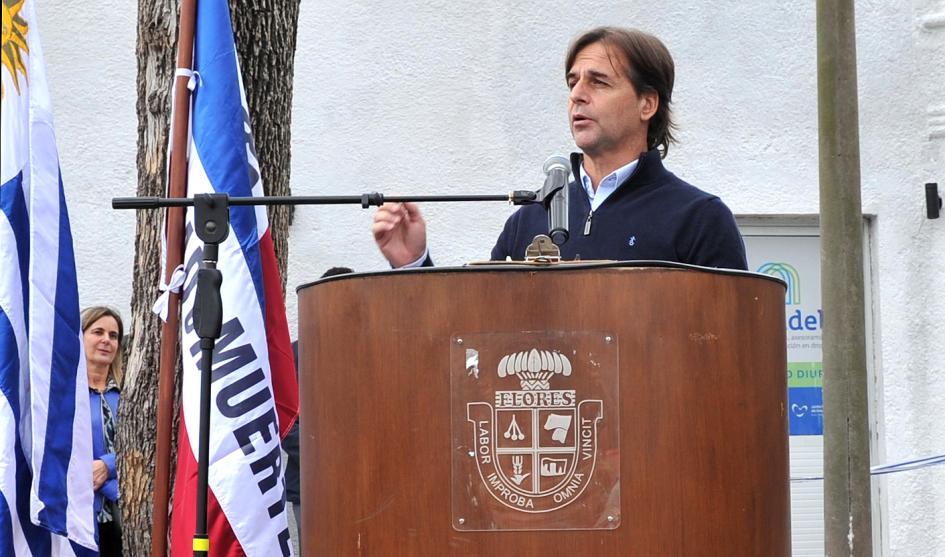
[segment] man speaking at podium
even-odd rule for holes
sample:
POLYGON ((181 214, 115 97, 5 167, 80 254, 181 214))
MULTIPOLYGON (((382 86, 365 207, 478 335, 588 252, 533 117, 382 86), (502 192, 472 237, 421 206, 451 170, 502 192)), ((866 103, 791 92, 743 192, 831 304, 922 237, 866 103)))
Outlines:
MULTIPOLYGON (((665 169, 661 161, 674 141, 671 102, 675 62, 660 39, 637 30, 601 26, 584 33, 573 41, 566 56, 566 81, 569 89, 568 112, 572 137, 583 153, 571 155, 573 182, 569 183, 568 240, 560 246, 562 259, 661 260, 713 267, 747 269, 744 245, 731 212, 718 197, 693 187, 665 169)), ((375 213, 372 231, 378 247, 394 268, 432 265, 426 245, 426 225, 415 204, 386 203, 375 213)), ((536 235, 549 233, 545 208, 540 205, 528 205, 515 212, 507 221, 491 253, 492 260, 524 259, 525 251, 536 235)))

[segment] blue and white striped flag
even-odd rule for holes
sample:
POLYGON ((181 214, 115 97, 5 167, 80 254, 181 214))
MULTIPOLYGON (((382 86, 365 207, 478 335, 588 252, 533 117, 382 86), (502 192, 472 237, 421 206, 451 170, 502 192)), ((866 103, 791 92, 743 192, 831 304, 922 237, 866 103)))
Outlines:
POLYGON ((93 508, 91 431, 87 377, 81 339, 78 296, 72 239, 61 179, 45 71, 32 0, 3 0, 3 33, 1 78, 2 82, 2 157, 0 167, 0 493, 0 556, 88 555, 96 546, 93 508))

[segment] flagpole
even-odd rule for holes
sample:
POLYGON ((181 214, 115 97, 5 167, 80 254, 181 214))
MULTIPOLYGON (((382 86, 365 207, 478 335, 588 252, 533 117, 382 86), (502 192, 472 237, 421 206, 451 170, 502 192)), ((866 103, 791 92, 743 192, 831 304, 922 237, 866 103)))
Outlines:
MULTIPOLYGON (((151 557, 165 557, 167 553, 167 539, 170 475, 171 443, 173 424, 173 405, 175 393, 179 335, 179 293, 171 291, 169 295, 167 320, 163 324, 161 335, 155 474, 153 486, 153 503, 151 541, 151 557)), ((188 152, 190 100, 189 76, 175 73, 174 102, 169 177, 169 197, 185 197, 187 192, 188 152)), ((184 207, 176 207, 167 209, 167 248, 164 283, 169 284, 174 270, 183 262, 184 220, 184 207)), ((181 0, 177 65, 178 69, 192 70, 196 12, 196 0, 181 0)))

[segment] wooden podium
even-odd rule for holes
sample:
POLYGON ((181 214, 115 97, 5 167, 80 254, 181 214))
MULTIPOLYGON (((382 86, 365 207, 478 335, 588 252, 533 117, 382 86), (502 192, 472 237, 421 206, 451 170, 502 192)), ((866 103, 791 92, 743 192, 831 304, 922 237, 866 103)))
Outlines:
POLYGON ((334 276, 299 288, 302 531, 304 556, 664 556, 789 557, 790 545, 784 284, 768 276, 667 264, 584 264, 542 267, 506 264, 334 276))

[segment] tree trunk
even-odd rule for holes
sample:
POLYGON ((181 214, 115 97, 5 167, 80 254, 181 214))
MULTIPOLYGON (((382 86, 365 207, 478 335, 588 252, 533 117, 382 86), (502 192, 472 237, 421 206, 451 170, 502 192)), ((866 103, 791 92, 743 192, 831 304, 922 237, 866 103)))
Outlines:
MULTIPOLYGON (((130 326, 131 341, 119 411, 117 437, 124 553, 128 555, 150 555, 152 500, 160 343, 160 319, 150 311, 160 284, 160 245, 162 214, 157 210, 138 211, 130 326)), ((137 165, 138 177, 137 196, 164 196, 166 187, 166 152, 169 134, 171 87, 173 78, 178 27, 177 4, 174 0, 139 0, 136 57, 138 61, 137 95, 138 135, 137 165)))
MULTIPOLYGON (((150 309, 159 294, 160 274, 160 243, 163 215, 156 210, 138 212, 131 318, 128 324, 130 343, 118 422, 118 464, 121 486, 124 553, 128 555, 150 555, 151 529, 160 342, 160 322, 150 309)), ((294 54, 299 6, 298 0, 231 0, 234 30, 263 182, 268 195, 285 195, 289 194, 291 109, 294 54)), ((171 89, 176 60, 178 24, 178 3, 174 0, 139 0, 137 47, 138 181, 137 196, 164 196, 166 189, 166 167, 171 107, 171 89)), ((284 292, 288 250, 287 241, 290 212, 284 208, 272 208, 270 212, 270 224, 284 292)), ((179 416, 177 399, 173 415, 179 416)), ((176 459, 172 458, 172 476, 176 459)))

